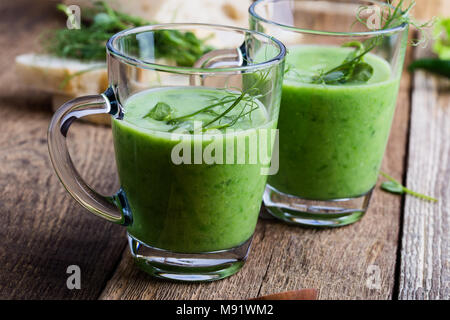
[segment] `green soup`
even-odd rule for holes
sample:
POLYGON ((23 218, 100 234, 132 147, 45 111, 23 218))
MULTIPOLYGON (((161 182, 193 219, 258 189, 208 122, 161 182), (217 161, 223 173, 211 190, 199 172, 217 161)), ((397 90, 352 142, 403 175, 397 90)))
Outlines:
MULTIPOLYGON (((261 164, 206 164, 175 164, 171 157, 173 149, 180 141, 181 137, 189 138, 186 143, 194 150, 196 145, 203 151, 212 143, 190 134, 183 134, 176 138, 169 131, 171 127, 163 121, 158 121, 144 116, 159 102, 167 103, 178 116, 192 113, 210 104, 212 98, 221 99, 225 91, 206 88, 173 87, 145 91, 129 98, 125 104, 125 112, 123 120, 113 120, 113 132, 120 183, 127 199, 132 216, 132 222, 128 229, 129 234, 136 239, 152 247, 185 253, 206 252, 227 249, 240 245, 252 236, 260 209, 262 195, 267 177, 261 174, 261 164)), ((277 124, 269 122, 264 106, 257 102, 258 108, 251 113, 251 117, 244 117, 242 121, 237 121, 230 129, 241 129, 233 133, 218 132, 214 140, 224 146, 242 136, 247 140, 257 135, 260 130, 273 127, 277 124)), ((247 160, 250 148, 234 143, 234 162, 239 152, 243 152, 247 160)), ((194 118, 204 124, 216 115, 201 113, 194 118)))
POLYGON ((279 171, 277 175, 269 177, 269 184, 279 191, 312 200, 327 200, 359 196, 365 194, 375 185, 388 138, 395 107, 399 83, 399 78, 392 77, 390 65, 384 60, 372 54, 366 54, 365 61, 373 67, 373 75, 367 83, 356 85, 328 85, 303 83, 294 75, 299 72, 307 75, 319 69, 328 70, 340 64, 349 52, 347 48, 323 46, 300 46, 288 49, 287 63, 294 67, 295 73, 289 71, 285 74, 278 128, 280 129, 279 171))

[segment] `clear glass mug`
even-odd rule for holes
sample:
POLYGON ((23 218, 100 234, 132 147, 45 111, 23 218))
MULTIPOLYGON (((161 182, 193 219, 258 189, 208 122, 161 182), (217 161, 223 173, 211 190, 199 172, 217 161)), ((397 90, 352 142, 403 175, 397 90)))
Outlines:
POLYGON ((392 8, 388 4, 377 1, 351 0, 335 1, 287 0, 258 0, 250 8, 250 28, 274 36, 284 43, 288 50, 279 121, 279 173, 269 177, 264 197, 264 204, 272 215, 287 222, 302 225, 330 227, 346 225, 358 221, 367 210, 372 191, 376 183, 387 142, 393 117, 408 37, 408 24, 393 24, 383 30, 385 16, 392 8), (370 53, 363 55, 361 67, 350 74, 350 68, 338 68, 351 53, 354 58, 369 48, 370 53))
POLYGON ((265 150, 269 163, 274 140, 270 135, 262 136, 262 131, 275 130, 278 118, 285 53, 285 48, 281 42, 259 32, 225 26, 196 24, 166 24, 141 27, 120 32, 107 41, 107 52, 109 88, 102 94, 77 98, 66 103, 54 114, 48 131, 49 150, 54 169, 67 190, 80 204, 93 213, 109 221, 126 226, 131 253, 138 265, 153 276, 184 281, 207 281, 221 279, 238 271, 246 260, 255 228, 267 177, 263 171, 270 165, 267 160, 249 161, 254 153, 260 151, 264 142, 268 145, 265 150), (110 114, 111 119, 117 166, 121 189, 112 196, 100 195, 85 183, 72 164, 66 145, 66 135, 72 121, 90 114, 110 114), (196 49, 175 47, 179 37, 194 43, 199 39, 203 43, 196 49), (168 49, 180 51, 180 56, 164 56, 168 49), (250 141, 258 141, 253 150, 250 146, 250 141), (168 47, 168 38, 177 40, 168 47), (220 160, 220 154, 228 156, 220 160), (244 143, 238 144, 240 137, 244 143))

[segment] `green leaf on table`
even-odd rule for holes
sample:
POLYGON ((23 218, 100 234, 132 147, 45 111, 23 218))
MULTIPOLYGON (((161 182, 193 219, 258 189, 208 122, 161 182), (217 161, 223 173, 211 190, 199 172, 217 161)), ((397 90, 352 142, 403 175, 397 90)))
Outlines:
POLYGON ((420 193, 414 191, 404 186, 398 181, 386 173, 381 171, 379 173, 390 181, 387 181, 382 183, 381 188, 386 191, 389 192, 396 194, 405 194, 403 193, 409 194, 418 198, 429 201, 435 202, 439 201, 437 199, 420 193))
POLYGON ((381 188, 386 191, 393 193, 399 194, 403 194, 404 192, 402 185, 392 181, 386 181, 381 184, 381 188))
POLYGON ((173 109, 166 103, 162 102, 158 102, 143 118, 151 118, 158 121, 166 121, 170 120, 173 113, 173 109))

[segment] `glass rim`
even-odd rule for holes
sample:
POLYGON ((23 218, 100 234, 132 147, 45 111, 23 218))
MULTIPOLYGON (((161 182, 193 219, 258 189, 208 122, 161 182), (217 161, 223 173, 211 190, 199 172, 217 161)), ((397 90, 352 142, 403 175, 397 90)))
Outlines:
MULTIPOLYGON (((273 21, 267 19, 262 17, 256 13, 255 9, 259 4, 268 3, 277 3, 272 0, 257 0, 252 3, 248 10, 250 17, 259 20, 268 24, 274 25, 286 30, 299 33, 303 33, 316 35, 333 36, 345 36, 349 37, 362 36, 373 36, 398 32, 404 31, 408 24, 404 22, 397 26, 391 28, 385 29, 380 29, 371 31, 351 32, 326 31, 322 30, 306 29, 287 25, 273 21)), ((390 4, 377 0, 366 0, 382 6, 386 6, 388 7, 395 8, 390 4)), ((330 2, 330 0, 322 0, 326 1, 330 2)))
POLYGON ((107 53, 112 55, 118 58, 122 61, 133 66, 148 69, 152 69, 160 71, 165 71, 182 74, 193 74, 200 75, 216 73, 224 73, 247 72, 257 70, 265 69, 274 65, 281 63, 285 58, 287 50, 283 43, 274 37, 261 32, 238 27, 217 24, 197 23, 166 23, 162 24, 155 24, 132 28, 121 31, 115 34, 108 40, 106 45, 107 53), (165 65, 134 58, 120 51, 115 44, 121 38, 131 35, 149 31, 169 29, 176 29, 181 27, 197 27, 223 29, 231 31, 237 31, 245 33, 258 35, 263 37, 274 44, 279 50, 278 54, 274 57, 259 63, 248 65, 234 67, 218 68, 201 68, 165 65))

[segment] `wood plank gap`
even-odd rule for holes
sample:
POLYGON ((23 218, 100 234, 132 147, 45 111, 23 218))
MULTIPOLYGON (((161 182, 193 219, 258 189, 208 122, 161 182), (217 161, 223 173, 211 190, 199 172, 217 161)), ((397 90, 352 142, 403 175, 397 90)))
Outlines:
MULTIPOLYGON (((396 255, 396 261, 394 277, 394 283, 392 296, 392 300, 398 300, 399 290, 400 284, 401 262, 402 246, 402 242, 404 227, 403 229, 405 217, 404 215, 405 211, 405 203, 406 199, 405 195, 402 195, 401 205, 400 210, 399 222, 398 243, 396 255)), ((411 129, 411 114, 412 98, 414 87, 414 83, 413 78, 411 75, 409 78, 409 91, 408 96, 409 114, 407 128, 407 135, 405 149, 405 155, 403 163, 403 168, 404 168, 401 182, 405 186, 407 181, 409 154, 410 137, 411 129)), ((408 52, 405 61, 405 65, 409 64, 412 60, 411 58, 414 54, 415 47, 408 52)), ((417 31, 413 32, 413 37, 417 37, 418 32, 417 31)), ((405 67, 404 68, 404 72, 408 72, 405 67)))
POLYGON ((261 281, 261 283, 259 287, 257 296, 258 298, 261 294, 261 291, 265 280, 269 271, 270 266, 272 261, 273 255, 273 249, 271 252, 271 255, 268 263, 267 266, 265 273, 261 281))

